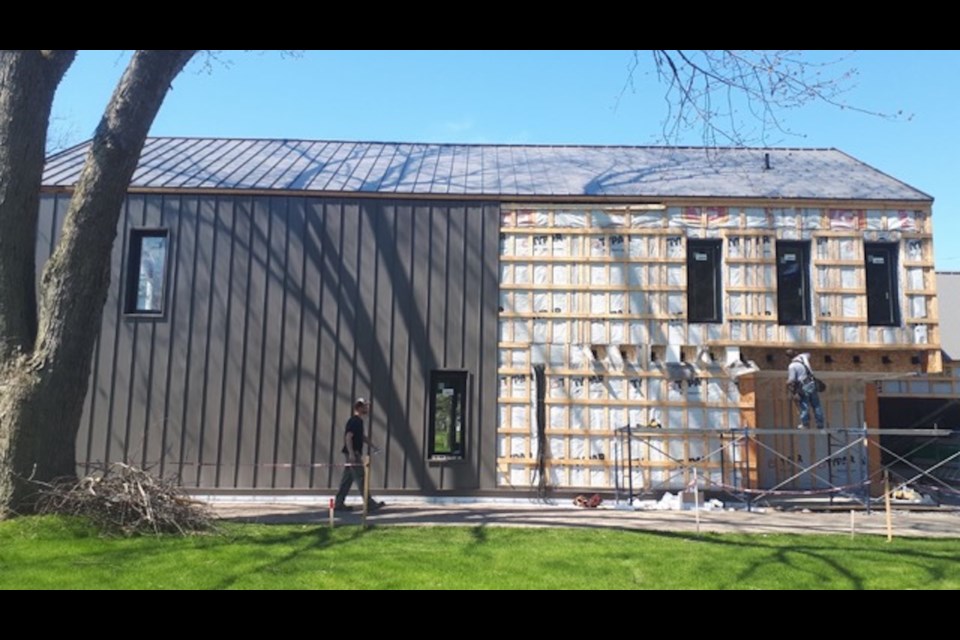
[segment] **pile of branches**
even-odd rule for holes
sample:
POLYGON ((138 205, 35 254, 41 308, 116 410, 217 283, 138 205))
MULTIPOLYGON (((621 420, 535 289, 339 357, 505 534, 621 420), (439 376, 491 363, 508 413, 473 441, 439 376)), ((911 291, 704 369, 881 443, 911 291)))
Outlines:
POLYGON ((187 534, 211 529, 215 521, 215 514, 206 504, 190 499, 174 482, 158 478, 139 468, 122 463, 114 463, 99 472, 76 481, 58 483, 45 486, 40 492, 38 507, 39 513, 78 516, 90 521, 104 533, 127 536, 143 534, 187 534))

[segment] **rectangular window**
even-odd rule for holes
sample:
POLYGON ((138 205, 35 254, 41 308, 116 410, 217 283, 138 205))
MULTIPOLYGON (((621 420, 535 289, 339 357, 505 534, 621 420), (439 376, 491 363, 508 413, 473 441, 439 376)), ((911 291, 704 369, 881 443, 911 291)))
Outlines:
POLYGON ((465 454, 466 410, 466 395, 468 371, 435 371, 430 374, 430 396, 428 446, 428 457, 433 458, 463 458, 465 454))
POLYGON ((722 322, 721 266, 722 252, 722 242, 718 240, 687 240, 687 310, 688 322, 717 323, 722 322))
POLYGON ((778 321, 780 325, 811 325, 810 282, 809 266, 810 252, 810 242, 794 242, 778 241, 776 246, 778 321))
POLYGON ((864 243, 868 326, 898 326, 900 322, 897 281, 897 263, 898 245, 894 243, 864 243))
POLYGON ((168 231, 164 229, 135 229, 130 231, 125 290, 125 314, 162 315, 164 308, 164 290, 168 244, 168 231))

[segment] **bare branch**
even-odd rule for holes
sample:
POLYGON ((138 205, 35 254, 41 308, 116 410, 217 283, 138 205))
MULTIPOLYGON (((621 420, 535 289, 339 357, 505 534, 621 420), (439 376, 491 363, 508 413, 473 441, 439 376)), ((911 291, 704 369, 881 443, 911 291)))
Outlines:
MULTIPOLYGON (((718 143, 738 145, 754 142, 767 143, 770 133, 795 136, 782 119, 785 112, 812 103, 819 103, 880 118, 901 118, 903 112, 887 113, 853 105, 844 100, 844 95, 853 88, 857 71, 847 66, 850 55, 824 62, 811 61, 800 51, 784 50, 652 50, 652 56, 658 79, 663 83, 667 113, 662 123, 662 140, 675 143, 685 131, 699 127, 705 144, 712 147, 718 143)), ((635 52, 628 68, 628 77, 618 101, 626 90, 634 87, 634 76, 640 64, 639 52, 635 52)))

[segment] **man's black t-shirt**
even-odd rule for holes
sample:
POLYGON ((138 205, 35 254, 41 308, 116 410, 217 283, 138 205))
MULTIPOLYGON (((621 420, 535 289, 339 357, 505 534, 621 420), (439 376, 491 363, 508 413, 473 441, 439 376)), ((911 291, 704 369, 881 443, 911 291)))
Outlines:
MULTIPOLYGON (((362 454, 364 424, 362 418, 354 414, 348 421, 345 428, 346 432, 352 439, 354 453, 358 455, 362 454)), ((342 449, 342 453, 349 453, 345 443, 342 449)))

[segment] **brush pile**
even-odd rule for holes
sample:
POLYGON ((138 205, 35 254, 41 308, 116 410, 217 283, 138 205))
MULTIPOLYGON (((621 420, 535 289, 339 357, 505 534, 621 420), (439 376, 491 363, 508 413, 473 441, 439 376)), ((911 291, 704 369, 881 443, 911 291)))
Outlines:
POLYGON ((174 534, 183 535, 212 529, 216 517, 207 505, 189 498, 174 482, 157 478, 142 469, 122 463, 113 463, 102 471, 76 481, 47 485, 41 490, 37 508, 40 513, 78 516, 89 520, 104 533, 125 536, 148 534, 174 534))

